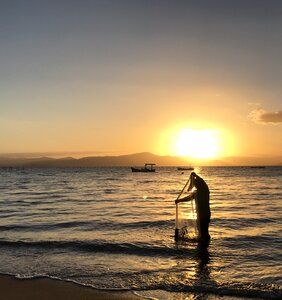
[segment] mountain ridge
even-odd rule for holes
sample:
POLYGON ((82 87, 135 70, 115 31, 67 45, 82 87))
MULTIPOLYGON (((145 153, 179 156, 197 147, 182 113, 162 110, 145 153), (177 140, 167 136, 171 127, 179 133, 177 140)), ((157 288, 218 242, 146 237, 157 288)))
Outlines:
POLYGON ((0 157, 0 167, 119 167, 144 166, 145 163, 153 163, 159 166, 237 166, 278 165, 278 166, 282 165, 282 157, 269 158, 255 157, 227 157, 217 160, 209 160, 205 159, 197 160, 187 159, 187 157, 169 156, 162 156, 153 154, 149 152, 140 152, 142 153, 137 153, 115 156, 88 156, 80 158, 67 157, 59 158, 44 157, 32 158, 10 158, 0 157))
POLYGON ((160 166, 166 166, 187 165, 190 163, 187 160, 179 157, 167 156, 161 156, 146 152, 138 153, 116 156, 90 156, 79 158, 66 157, 60 158, 41 157, 37 158, 0 158, 0 166, 5 167, 17 167, 15 166, 24 167, 121 167, 138 166, 142 166, 146 163, 154 163, 160 166))

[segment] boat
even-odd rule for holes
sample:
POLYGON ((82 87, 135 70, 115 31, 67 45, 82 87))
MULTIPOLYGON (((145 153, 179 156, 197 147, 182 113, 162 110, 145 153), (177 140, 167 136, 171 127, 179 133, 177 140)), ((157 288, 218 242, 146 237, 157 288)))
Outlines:
POLYGON ((265 168, 265 166, 252 166, 249 168, 265 168))
POLYGON ((139 168, 131 167, 132 172, 155 172, 155 168, 154 167, 152 167, 156 165, 152 163, 146 163, 144 167, 145 168, 139 168))
POLYGON ((194 170, 194 168, 192 167, 177 167, 177 170, 181 171, 190 170, 194 170))

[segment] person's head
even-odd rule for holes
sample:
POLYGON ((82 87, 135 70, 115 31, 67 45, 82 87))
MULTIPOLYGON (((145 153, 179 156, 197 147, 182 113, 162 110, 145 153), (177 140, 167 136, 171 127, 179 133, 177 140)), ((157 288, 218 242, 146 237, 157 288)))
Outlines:
POLYGON ((194 172, 192 172, 190 176, 192 181, 193 181, 193 184, 195 184, 195 182, 197 179, 198 175, 194 172))
POLYGON ((190 192, 195 185, 195 182, 196 174, 197 173, 193 172, 190 174, 190 183, 188 188, 188 192, 189 190, 190 192))
POLYGON ((196 176, 196 173, 195 172, 191 172, 190 176, 191 178, 196 176))
POLYGON ((194 172, 192 172, 190 176, 190 183, 189 190, 190 190, 194 187, 198 188, 199 180, 200 177, 194 172))

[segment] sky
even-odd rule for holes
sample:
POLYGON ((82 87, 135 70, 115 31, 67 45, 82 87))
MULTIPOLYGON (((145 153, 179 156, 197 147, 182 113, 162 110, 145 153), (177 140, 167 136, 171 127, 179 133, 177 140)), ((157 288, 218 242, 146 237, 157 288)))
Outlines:
POLYGON ((208 132, 217 142, 216 156, 273 156, 282 154, 282 1, 276 0, 188 0, 184 1, 150 0, 76 0, 36 1, 28 0, 0 0, 0 154, 11 153, 33 153, 37 152, 112 155, 127 154, 146 151, 161 155, 185 155, 183 149, 176 149, 176 144, 192 148, 192 144, 199 142, 202 148, 212 147, 207 136, 199 133, 208 132), (176 139, 183 130, 196 132, 203 140, 197 141, 196 135, 186 135, 187 143, 176 139))

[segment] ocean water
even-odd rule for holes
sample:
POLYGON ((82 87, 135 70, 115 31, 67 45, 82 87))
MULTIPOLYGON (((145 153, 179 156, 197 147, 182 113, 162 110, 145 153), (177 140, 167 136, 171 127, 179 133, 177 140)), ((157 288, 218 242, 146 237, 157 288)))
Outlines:
POLYGON ((281 241, 282 237, 282 167, 255 168, 245 167, 203 167, 194 170, 209 184, 211 196, 210 202, 212 217, 210 227, 211 242, 207 247, 196 241, 174 242, 175 206, 174 201, 190 175, 189 171, 183 173, 174 168, 160 168, 154 173, 132 173, 130 168, 81 168, 77 169, 51 168, 26 168, 0 169, 0 273, 14 275, 20 278, 33 278, 43 276, 67 280, 101 289, 133 291, 140 296, 155 299, 210 299, 225 298, 282 299, 282 269, 281 241))

